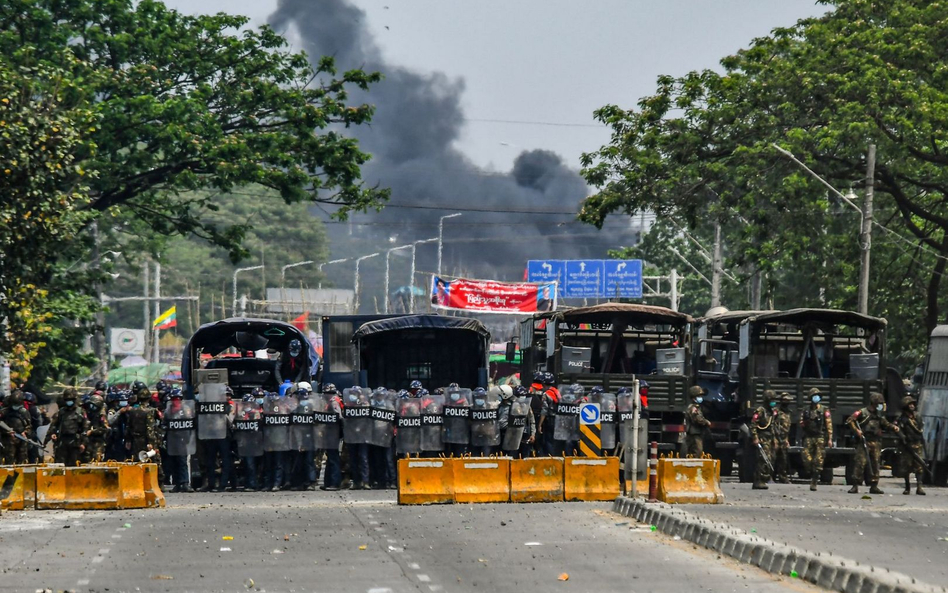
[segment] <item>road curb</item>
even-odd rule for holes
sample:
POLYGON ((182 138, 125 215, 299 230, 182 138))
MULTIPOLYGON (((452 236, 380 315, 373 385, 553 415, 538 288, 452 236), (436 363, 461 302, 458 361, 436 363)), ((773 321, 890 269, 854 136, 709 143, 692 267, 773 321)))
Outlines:
POLYGON ((797 577, 824 588, 846 593, 945 593, 948 589, 920 582, 905 574, 863 565, 855 561, 830 554, 814 554, 803 549, 774 542, 725 524, 715 523, 683 510, 664 503, 647 503, 626 497, 617 497, 613 505, 613 511, 652 526, 664 533, 709 549, 744 563, 756 566, 770 573, 797 577))

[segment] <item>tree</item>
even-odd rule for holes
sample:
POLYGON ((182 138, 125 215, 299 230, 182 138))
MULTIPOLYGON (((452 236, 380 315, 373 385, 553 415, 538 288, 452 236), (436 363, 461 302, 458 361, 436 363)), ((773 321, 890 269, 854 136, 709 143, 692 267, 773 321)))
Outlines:
MULTIPOLYGON (((62 99, 86 104, 89 117, 77 119, 75 168, 85 183, 81 202, 74 200, 74 226, 62 227, 60 251, 47 260, 53 275, 93 297, 103 276, 97 265, 72 267, 72 261, 89 261, 90 223, 98 219, 104 234, 108 223, 124 229, 142 229, 162 235, 194 235, 226 248, 232 262, 248 254, 242 243, 249 225, 211 219, 207 214, 216 210, 219 195, 250 185, 267 187, 287 204, 311 202, 336 205, 334 216, 343 220, 350 212, 382 207, 389 191, 363 184, 360 167, 370 158, 344 130, 370 121, 373 107, 347 103, 349 89, 367 90, 381 75, 354 70, 338 74, 330 57, 312 64, 304 54, 287 52, 285 39, 267 27, 246 31, 247 18, 232 15, 184 16, 153 0, 13 0, 0 4, 0 52, 11 72, 52 67, 69 82, 62 99), (77 271, 89 282, 74 282, 77 271)), ((4 282, 12 286, 26 282, 15 265, 29 268, 33 245, 42 235, 8 234, 14 243, 4 255, 4 282)), ((51 215, 58 214, 54 194, 42 188, 51 215)), ((53 172, 42 170, 38 184, 52 183, 53 172)), ((10 169, 16 176, 27 175, 21 161, 10 169)), ((22 339, 11 325, 10 340, 22 339)), ((36 283, 38 291, 50 287, 36 283)), ((11 200, 9 209, 20 208, 11 200)))
POLYGON ((599 226, 608 214, 647 209, 694 226, 714 217, 727 224, 731 263, 782 275, 789 285, 823 287, 826 304, 855 309, 857 222, 846 206, 773 148, 774 143, 787 148, 837 187, 862 187, 867 144, 876 143, 880 157, 876 180, 876 237, 870 312, 889 317, 900 336, 896 350, 916 350, 948 302, 940 287, 948 253, 948 209, 945 149, 948 90, 940 64, 948 28, 948 5, 911 0, 882 3, 840 0, 826 16, 804 20, 753 42, 749 48, 721 61, 725 72, 693 72, 679 78, 661 76, 656 94, 642 100, 633 111, 607 105, 596 116, 614 129, 611 143, 583 157, 584 177, 600 190, 583 205, 581 218, 599 226), (893 297, 925 277, 924 305, 913 295, 893 297))

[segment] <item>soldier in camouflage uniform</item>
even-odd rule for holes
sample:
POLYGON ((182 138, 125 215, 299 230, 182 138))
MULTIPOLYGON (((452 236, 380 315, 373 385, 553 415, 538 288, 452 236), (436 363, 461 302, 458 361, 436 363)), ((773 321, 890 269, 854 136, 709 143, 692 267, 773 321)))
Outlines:
POLYGON ((703 439, 704 431, 710 426, 710 422, 704 416, 701 409, 701 404, 705 390, 699 386, 692 386, 689 390, 689 395, 692 401, 685 412, 685 436, 684 445, 682 453, 683 457, 690 457, 701 458, 703 455, 703 439))
POLYGON ((910 483, 910 477, 913 472, 916 478, 916 495, 926 495, 922 487, 922 474, 925 470, 924 465, 917 460, 924 459, 923 419, 916 415, 916 402, 910 395, 902 399, 902 413, 898 419, 897 424, 903 437, 902 445, 900 453, 900 464, 904 473, 905 487, 903 494, 908 496, 911 492, 910 483))
POLYGON ((154 445, 154 435, 152 417, 148 410, 142 407, 137 395, 133 393, 129 397, 128 403, 132 406, 125 414, 126 430, 125 459, 131 458, 137 461, 139 452, 146 451, 154 445))
POLYGON ((85 448, 83 441, 88 430, 88 422, 81 408, 76 405, 77 393, 74 388, 67 388, 63 394, 62 399, 63 406, 52 420, 44 445, 51 440, 54 442, 55 462, 65 464, 68 468, 78 465, 81 454, 85 448))
POLYGON ((98 462, 104 460, 109 431, 109 427, 105 411, 105 400, 96 392, 89 399, 86 405, 86 413, 90 429, 86 432, 85 447, 81 458, 83 463, 98 462))
POLYGON ((780 483, 789 484, 789 450, 790 444, 789 439, 792 420, 790 407, 793 402, 793 398, 787 391, 780 394, 779 406, 774 421, 774 453, 772 459, 776 472, 775 481, 780 483))
POLYGON ((767 483, 771 478, 771 468, 767 461, 772 465, 774 457, 774 445, 776 433, 775 422, 778 412, 777 408, 778 396, 773 390, 764 390, 765 406, 758 407, 751 416, 750 429, 753 446, 758 452, 753 489, 768 489, 767 483))
POLYGON ((811 479, 810 490, 816 491, 819 478, 823 468, 825 448, 833 443, 833 424, 830 410, 820 405, 821 397, 819 389, 813 388, 809 391, 810 405, 801 414, 800 426, 803 437, 803 445, 802 456, 804 467, 809 470, 811 479))
POLYGON ((853 485, 848 493, 858 493, 858 485, 862 481, 867 465, 869 472, 868 484, 873 495, 885 493, 878 487, 881 452, 881 438, 884 430, 900 431, 898 427, 887 420, 884 415, 885 403, 883 395, 879 393, 871 393, 870 398, 870 406, 856 411, 846 422, 856 435, 857 439, 852 476, 853 485))
POLYGON ((14 433, 29 438, 33 430, 31 415, 24 405, 22 390, 16 389, 4 400, 0 415, 0 419, 14 432, 5 432, 1 435, 3 448, 0 452, 0 461, 6 465, 27 463, 28 457, 28 443, 14 437, 14 433))

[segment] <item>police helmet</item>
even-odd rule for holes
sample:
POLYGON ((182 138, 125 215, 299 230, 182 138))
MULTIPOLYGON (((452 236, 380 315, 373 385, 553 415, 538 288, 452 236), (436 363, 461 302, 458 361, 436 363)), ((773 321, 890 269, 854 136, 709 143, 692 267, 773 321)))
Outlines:
MULTIPOLYGON (((628 387, 621 387, 617 390, 616 394, 617 396, 621 396, 628 395, 632 393, 632 389, 628 387)), ((689 389, 689 395, 690 393, 691 389, 690 391, 689 389)))
POLYGON ((457 382, 453 382, 449 384, 448 388, 451 389, 459 389, 459 385, 457 382))
POLYGON ((591 387, 590 394, 593 395, 600 395, 604 393, 605 392, 603 387, 599 385, 598 385, 591 387))
POLYGON ((104 392, 108 390, 108 383, 104 381, 100 380, 95 383, 94 388, 95 391, 99 391, 104 392))
POLYGON ((543 383, 546 385, 553 385, 555 382, 555 376, 550 372, 545 372, 543 378, 543 383))
POLYGON ((227 397, 231 398, 234 396, 234 392, 232 388, 228 385, 226 385, 225 388, 225 393, 227 397))
POLYGON ((304 392, 309 393, 313 391, 312 387, 310 383, 305 381, 297 383, 297 392, 304 392))
POLYGON ((242 397, 242 401, 246 403, 252 403, 254 402, 256 398, 253 393, 247 393, 242 397))
POLYGON ((288 350, 291 357, 298 357, 302 350, 302 345, 299 339, 294 339, 289 342, 288 350))
POLYGON ((487 393, 487 391, 482 387, 478 387, 473 390, 472 395, 475 397, 486 397, 487 393))
POLYGON ((34 403, 36 402, 36 396, 31 392, 26 392, 23 394, 23 398, 25 402, 34 403))
POLYGON ((423 387, 422 383, 418 380, 412 380, 410 384, 409 389, 410 391, 414 390, 418 390, 422 388, 423 387))
POLYGON ((415 395, 415 397, 421 397, 428 396, 429 394, 428 390, 424 388, 420 388, 415 395))
POLYGON ((538 371, 533 373, 533 382, 536 383, 543 383, 544 379, 545 373, 538 371))
POLYGON ((529 395, 529 389, 522 385, 518 385, 513 388, 513 395, 518 398, 525 397, 529 395))
POLYGON ((336 386, 332 383, 324 383, 322 387, 322 393, 327 394, 334 394, 338 393, 336 386))
POLYGON ((164 390, 167 386, 167 385, 164 380, 160 379, 156 382, 155 386, 155 390, 160 392, 160 391, 164 390))
POLYGON ((500 395, 501 399, 505 401, 511 399, 514 395, 514 391, 512 387, 508 385, 499 386, 500 395))
POLYGON ((570 386, 568 391, 575 396, 580 397, 585 394, 585 390, 583 386, 577 383, 570 386))
POLYGON ((170 398, 173 399, 182 399, 183 397, 183 393, 181 389, 177 388, 172 388, 170 392, 170 398))
POLYGON ((251 391, 250 395, 254 398, 262 398, 266 397, 266 391, 261 387, 256 387, 251 391))
POLYGON ((444 395, 445 391, 444 387, 439 387, 434 389, 432 393, 435 395, 444 395))
POLYGON ((143 390, 147 390, 147 386, 144 382, 140 381, 135 381, 132 386, 132 390, 135 394, 143 390))
POLYGON ((408 391, 403 389, 403 390, 398 391, 397 396, 400 399, 406 399, 411 397, 411 395, 408 391))

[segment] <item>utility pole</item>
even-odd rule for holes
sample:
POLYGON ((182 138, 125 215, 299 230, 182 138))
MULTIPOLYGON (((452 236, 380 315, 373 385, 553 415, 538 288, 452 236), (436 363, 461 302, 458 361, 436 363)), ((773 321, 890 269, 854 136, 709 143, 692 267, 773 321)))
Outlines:
POLYGON ((149 304, 151 287, 150 282, 150 264, 146 261, 143 265, 143 299, 142 303, 143 309, 143 327, 145 334, 145 354, 144 359, 151 360, 151 338, 150 340, 151 328, 149 310, 149 304))
POLYGON ((407 244, 388 249, 386 254, 383 289, 385 295, 384 308, 384 313, 388 315, 390 306, 390 256, 394 251, 411 247, 411 244, 407 244))
POLYGON ((671 310, 678 311, 679 296, 678 293, 678 278, 677 269, 672 268, 669 275, 670 285, 669 297, 670 299, 671 310))
POLYGON ((715 221, 714 229, 715 233, 712 262, 713 267, 712 272, 711 301, 711 308, 717 307, 721 305, 721 289, 722 263, 721 228, 720 221, 715 221))
POLYGON ((353 313, 358 314, 360 302, 360 298, 359 294, 360 288, 360 267, 362 261, 379 255, 379 251, 371 254, 357 258, 355 262, 354 281, 354 294, 353 313))
MULTIPOLYGON (((159 262, 155 262, 154 294, 155 299, 154 306, 154 319, 156 319, 161 315, 160 304, 161 267, 159 262)), ((156 364, 160 362, 160 331, 155 327, 153 331, 154 335, 153 360, 156 364)))
POLYGON ((409 313, 414 313, 414 278, 416 270, 416 245, 429 243, 438 241, 440 245, 440 238, 432 238, 430 239, 416 241, 411 244, 411 264, 409 288, 410 288, 410 306, 409 313))
POLYGON ((858 295, 858 311, 864 315, 868 315, 868 303, 871 239, 873 215, 874 175, 876 159, 876 147, 873 143, 868 146, 866 183, 864 201, 862 212, 862 221, 860 237, 861 258, 859 290, 858 295))
MULTIPOLYGON (((442 273, 443 236, 443 224, 445 219, 462 216, 462 213, 456 213, 444 216, 439 218, 438 233, 437 271, 439 278, 442 273)), ((411 284, 413 287, 413 280, 411 284)))

